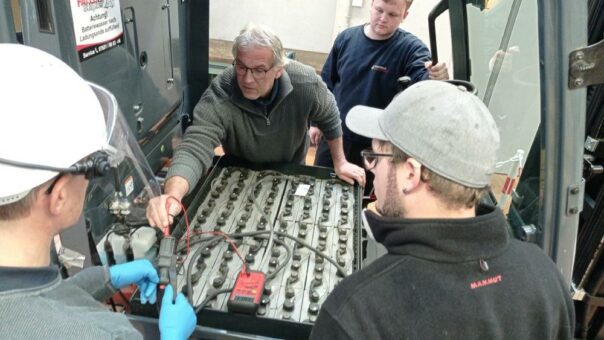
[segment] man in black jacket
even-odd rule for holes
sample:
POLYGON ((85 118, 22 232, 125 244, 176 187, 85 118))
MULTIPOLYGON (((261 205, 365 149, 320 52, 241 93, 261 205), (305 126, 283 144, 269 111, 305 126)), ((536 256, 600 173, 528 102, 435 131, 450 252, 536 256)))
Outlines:
POLYGON ((372 148, 362 152, 365 165, 375 176, 374 185, 377 198, 376 212, 365 211, 371 235, 388 249, 388 254, 341 282, 323 305, 312 334, 314 339, 425 339, 442 338, 465 339, 470 338, 493 339, 571 339, 574 331, 574 312, 569 290, 553 262, 537 246, 510 239, 505 218, 500 209, 479 203, 481 196, 487 191, 494 168, 499 141, 497 126, 488 110, 480 100, 463 88, 444 82, 428 80, 413 85, 393 100, 384 111, 358 105, 349 112, 346 122, 351 131, 372 139, 372 148))

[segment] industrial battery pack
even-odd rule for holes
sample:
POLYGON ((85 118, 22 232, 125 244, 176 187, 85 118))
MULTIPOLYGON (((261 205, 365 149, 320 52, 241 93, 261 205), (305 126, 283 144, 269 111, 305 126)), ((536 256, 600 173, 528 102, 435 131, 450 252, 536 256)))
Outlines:
POLYGON ((244 333, 283 338, 307 338, 323 303, 329 294, 341 280, 361 267, 360 251, 361 189, 358 185, 352 186, 336 178, 332 169, 294 165, 257 166, 223 158, 218 162, 199 188, 190 196, 187 209, 190 225, 188 231, 182 217, 173 233, 179 240, 177 247, 178 262, 178 290, 183 292, 197 311, 201 325, 244 333), (261 280, 263 289, 257 290, 261 280))

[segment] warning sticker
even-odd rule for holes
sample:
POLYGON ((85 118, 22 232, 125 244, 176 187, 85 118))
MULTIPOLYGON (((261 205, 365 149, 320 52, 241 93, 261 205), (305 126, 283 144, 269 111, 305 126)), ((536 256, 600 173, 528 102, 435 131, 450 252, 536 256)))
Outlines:
POLYGON ((134 181, 132 176, 128 176, 124 181, 124 187, 126 192, 126 196, 129 196, 134 190, 134 181))
POLYGON ((80 61, 86 60, 123 43, 123 28, 119 0, 70 0, 76 43, 76 47, 80 61))

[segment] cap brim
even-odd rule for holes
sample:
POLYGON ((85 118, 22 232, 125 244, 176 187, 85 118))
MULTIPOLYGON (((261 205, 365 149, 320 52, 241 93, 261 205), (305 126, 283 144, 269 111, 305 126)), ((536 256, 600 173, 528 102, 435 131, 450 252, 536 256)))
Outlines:
POLYGON ((383 110, 365 106, 357 105, 348 112, 345 122, 350 131, 362 136, 375 139, 388 140, 382 131, 379 125, 379 117, 383 114, 383 110))

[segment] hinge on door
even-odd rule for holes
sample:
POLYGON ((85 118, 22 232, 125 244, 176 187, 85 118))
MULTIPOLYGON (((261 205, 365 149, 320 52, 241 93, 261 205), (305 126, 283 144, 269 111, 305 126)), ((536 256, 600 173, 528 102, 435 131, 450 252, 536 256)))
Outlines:
POLYGON ((588 135, 585 142, 584 146, 587 151, 591 154, 595 156, 595 157, 604 158, 604 139, 602 139, 594 138, 588 135))
POLYGON ((585 180, 589 180, 598 175, 600 175, 604 173, 604 166, 595 163, 596 158, 592 155, 586 154, 584 155, 583 170, 583 177, 585 180))
POLYGON ((569 187, 567 191, 567 200, 566 215, 575 215, 579 213, 583 210, 583 200, 585 189, 585 181, 583 178, 579 184, 574 184, 569 187))
POLYGON ((521 226, 520 231, 520 240, 530 243, 536 243, 537 239, 536 240, 538 229, 532 224, 528 225, 525 225, 521 226))
POLYGON ((589 180, 595 176, 600 175, 604 173, 604 167, 601 163, 601 160, 604 156, 604 139, 594 138, 588 135, 585 142, 584 147, 587 152, 584 156, 583 169, 583 177, 585 180, 589 180))
POLYGON ((590 46, 572 51, 569 57, 569 80, 568 85, 570 89, 582 88, 591 85, 604 83, 604 40, 590 46))

